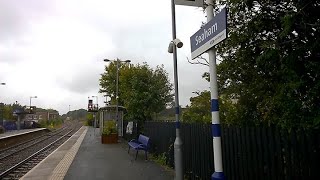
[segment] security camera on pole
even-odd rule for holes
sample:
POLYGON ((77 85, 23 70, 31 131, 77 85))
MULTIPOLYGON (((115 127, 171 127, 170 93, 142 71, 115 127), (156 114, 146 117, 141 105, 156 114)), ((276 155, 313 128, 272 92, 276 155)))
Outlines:
POLYGON ((172 18, 172 39, 173 39, 169 44, 168 51, 169 53, 173 53, 174 71, 174 83, 175 95, 174 93, 175 99, 175 109, 176 129, 176 138, 174 144, 174 162, 175 168, 174 166, 175 172, 175 179, 178 180, 183 180, 183 152, 182 147, 183 143, 181 138, 180 135, 180 119, 179 121, 180 112, 179 101, 178 84, 177 61, 177 47, 180 48, 184 45, 183 44, 180 40, 176 38, 176 31, 175 10, 175 0, 171 0, 172 18))
POLYGON ((173 39, 169 44, 168 51, 169 53, 173 53, 174 71, 174 78, 175 100, 175 107, 176 129, 176 138, 174 144, 174 149, 175 179, 178 180, 182 180, 184 179, 183 168, 183 156, 182 147, 183 143, 181 138, 180 137, 180 121, 179 119, 180 113, 178 87, 178 83, 177 62, 177 47, 180 48, 184 45, 183 44, 180 40, 176 38, 176 30, 175 9, 175 5, 182 5, 195 6, 202 7, 203 5, 203 0, 171 0, 172 20, 172 35, 173 39))

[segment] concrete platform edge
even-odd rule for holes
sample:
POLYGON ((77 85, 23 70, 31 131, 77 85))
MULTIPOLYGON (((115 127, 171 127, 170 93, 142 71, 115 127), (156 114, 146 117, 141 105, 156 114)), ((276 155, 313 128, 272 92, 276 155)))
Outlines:
POLYGON ((0 137, 0 140, 10 138, 17 136, 26 135, 24 134, 34 133, 34 132, 47 130, 47 128, 38 128, 34 129, 25 129, 24 128, 25 132, 20 132, 17 130, 13 130, 17 132, 18 133, 7 135, 8 136, 3 136, 7 133, 2 134, 1 133, 2 137, 0 137))

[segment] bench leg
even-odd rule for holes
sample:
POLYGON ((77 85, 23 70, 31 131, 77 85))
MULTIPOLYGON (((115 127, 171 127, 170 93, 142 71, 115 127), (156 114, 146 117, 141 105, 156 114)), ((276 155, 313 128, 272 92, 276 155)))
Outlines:
POLYGON ((130 145, 128 148, 128 155, 130 150, 130 145))
POLYGON ((145 156, 146 160, 148 160, 147 155, 147 151, 145 151, 145 156))
POLYGON ((136 153, 135 161, 137 158, 137 157, 139 150, 137 150, 136 153))

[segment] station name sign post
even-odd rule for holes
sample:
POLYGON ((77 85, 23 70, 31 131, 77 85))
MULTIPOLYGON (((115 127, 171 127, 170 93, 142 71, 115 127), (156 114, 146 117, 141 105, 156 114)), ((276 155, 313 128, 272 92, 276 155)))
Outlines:
POLYGON ((225 176, 223 170, 222 156, 221 141, 221 130, 219 114, 218 88, 217 78, 216 57, 216 49, 213 47, 222 41, 227 38, 227 12, 225 7, 219 13, 214 16, 213 4, 214 4, 213 0, 206 0, 207 8, 206 6, 207 19, 207 23, 199 30, 195 34, 190 37, 191 49, 191 58, 194 59, 206 52, 208 53, 209 59, 210 88, 211 102, 211 107, 212 123, 211 125, 213 142, 214 166, 214 172, 211 177, 211 180, 225 180, 225 176))

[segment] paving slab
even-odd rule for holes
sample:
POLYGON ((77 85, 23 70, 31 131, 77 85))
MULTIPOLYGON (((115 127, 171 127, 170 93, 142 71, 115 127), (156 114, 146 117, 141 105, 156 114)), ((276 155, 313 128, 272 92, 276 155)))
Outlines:
POLYGON ((118 180, 126 180, 130 179, 135 180, 169 180, 174 179, 174 175, 173 171, 164 168, 150 160, 145 160, 144 152, 140 151, 137 160, 135 160, 135 151, 131 150, 130 154, 128 154, 128 147, 126 142, 124 141, 117 144, 101 144, 101 139, 99 133, 98 135, 99 130, 95 130, 90 127, 81 145, 77 154, 64 178, 64 179, 69 180, 86 180, 90 179, 95 180, 103 179, 118 180))

